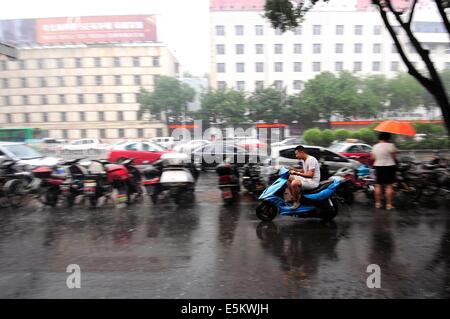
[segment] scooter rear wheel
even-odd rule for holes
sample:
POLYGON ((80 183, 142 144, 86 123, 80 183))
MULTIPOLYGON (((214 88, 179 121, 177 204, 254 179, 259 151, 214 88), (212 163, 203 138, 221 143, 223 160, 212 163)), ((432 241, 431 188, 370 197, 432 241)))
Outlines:
POLYGON ((338 203, 336 199, 335 198, 331 198, 331 205, 328 207, 324 209, 322 208, 320 211, 320 218, 321 218, 323 222, 328 222, 334 219, 338 214, 338 203))
POLYGON ((263 221, 271 221, 278 215, 279 211, 278 207, 270 203, 266 202, 262 202, 257 206, 256 210, 256 214, 259 219, 263 221))

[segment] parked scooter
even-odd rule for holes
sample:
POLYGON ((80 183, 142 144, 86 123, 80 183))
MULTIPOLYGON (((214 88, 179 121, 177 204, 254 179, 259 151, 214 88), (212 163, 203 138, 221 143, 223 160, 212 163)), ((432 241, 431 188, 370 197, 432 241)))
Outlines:
POLYGON ((219 181, 219 188, 222 193, 222 199, 226 204, 230 204, 237 200, 239 196, 240 188, 239 173, 238 168, 234 165, 230 163, 221 163, 216 168, 216 172, 219 178, 218 183, 219 181))
POLYGON ((266 187, 266 184, 265 184, 261 174, 261 168, 259 164, 249 163, 244 166, 244 170, 242 180, 243 185, 248 192, 257 198, 260 196, 266 187))
POLYGON ((160 177, 154 177, 152 184, 144 181, 147 191, 151 188, 151 193, 149 194, 153 203, 156 204, 160 195, 168 195, 168 197, 173 198, 177 205, 192 203, 194 199, 194 195, 196 179, 195 176, 199 176, 196 168, 187 155, 183 153, 166 153, 161 156, 161 163, 159 164, 162 168, 160 177))
POLYGON ((129 158, 124 160, 119 163, 127 168, 129 174, 128 187, 128 192, 129 202, 131 202, 131 198, 133 198, 135 202, 141 198, 142 198, 143 191, 142 184, 142 175, 138 168, 137 167, 133 165, 134 161, 134 158, 129 158))
POLYGON ((53 167, 41 166, 43 167, 38 167, 32 170, 33 176, 41 180, 40 186, 37 195, 38 200, 45 205, 51 206, 53 207, 57 205, 61 191, 60 186, 64 183, 68 176, 64 168, 59 166, 53 167))
POLYGON ((295 209, 292 208, 292 204, 286 202, 285 197, 285 193, 289 176, 289 171, 284 166, 280 170, 279 179, 273 184, 267 188, 259 198, 261 202, 256 209, 256 214, 259 219, 263 221, 271 221, 279 214, 285 216, 291 216, 305 218, 318 218, 324 221, 331 221, 338 213, 338 203, 335 197, 334 193, 341 183, 341 179, 336 177, 332 180, 321 182, 318 188, 312 190, 302 191, 301 205, 295 209))

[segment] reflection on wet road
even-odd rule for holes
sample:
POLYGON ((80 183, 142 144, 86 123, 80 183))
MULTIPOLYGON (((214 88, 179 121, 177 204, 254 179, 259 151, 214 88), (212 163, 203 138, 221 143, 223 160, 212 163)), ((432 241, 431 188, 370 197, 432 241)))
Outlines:
POLYGON ((127 208, 104 207, 94 210, 78 208, 42 208, 32 202, 28 207, 18 210, 1 210, 0 218, 0 297, 7 298, 265 298, 439 298, 450 297, 450 220, 445 207, 429 209, 403 210, 392 212, 378 211, 365 204, 356 204, 351 207, 343 207, 335 222, 325 225, 315 220, 301 220, 279 217, 271 223, 260 223, 254 215, 255 202, 243 193, 239 203, 227 208, 222 204, 214 173, 208 173, 200 177, 195 203, 186 208, 178 208, 170 202, 153 205, 146 199, 143 203, 127 208), (78 264, 81 269, 81 289, 68 289, 66 285, 67 274, 66 269, 69 264, 78 264), (381 289, 369 289, 366 285, 367 274, 366 269, 369 264, 378 264, 381 268, 381 289))

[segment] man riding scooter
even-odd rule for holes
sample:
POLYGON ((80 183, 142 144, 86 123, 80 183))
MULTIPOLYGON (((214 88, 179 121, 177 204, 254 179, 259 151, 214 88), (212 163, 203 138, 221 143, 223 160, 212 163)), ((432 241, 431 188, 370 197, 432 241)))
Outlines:
POLYGON ((297 169, 290 166, 289 171, 288 187, 293 199, 294 203, 292 207, 293 209, 297 209, 300 205, 301 194, 301 190, 309 190, 317 188, 319 186, 320 178, 320 164, 316 158, 308 154, 303 146, 300 145, 295 148, 295 154, 296 158, 300 160, 302 164, 302 169, 297 169))

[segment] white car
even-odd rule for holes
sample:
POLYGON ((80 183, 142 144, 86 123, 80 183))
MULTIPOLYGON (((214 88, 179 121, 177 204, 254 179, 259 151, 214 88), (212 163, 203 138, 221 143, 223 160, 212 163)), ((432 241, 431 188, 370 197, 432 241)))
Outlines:
POLYGON ((275 147, 289 145, 299 145, 303 144, 303 142, 300 138, 296 137, 289 137, 279 142, 271 143, 271 147, 275 147))
POLYGON ((172 137, 154 137, 149 139, 150 142, 156 143, 166 148, 170 149, 174 146, 177 141, 172 137))
POLYGON ((190 154, 192 151, 202 146, 204 146, 210 144, 211 144, 211 142, 207 140, 191 140, 191 141, 180 143, 174 146, 173 150, 177 152, 190 154))
POLYGON ((96 152, 108 149, 108 145, 101 142, 101 141, 97 139, 83 138, 85 139, 75 140, 68 144, 63 146, 62 150, 66 152, 79 151, 96 152))
POLYGON ((24 143, 4 142, 0 142, 0 156, 6 156, 14 160, 18 160, 20 164, 30 165, 32 168, 40 166, 49 166, 49 167, 57 165, 60 161, 60 159, 53 157, 47 157, 43 155, 33 148, 28 146, 24 143))

